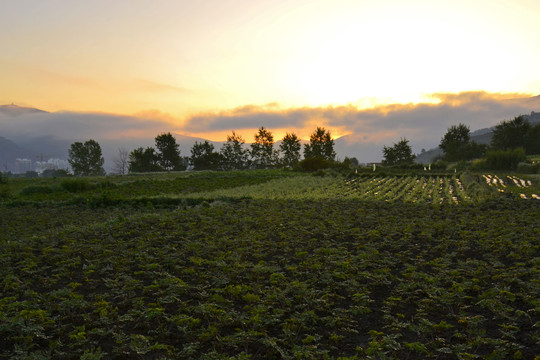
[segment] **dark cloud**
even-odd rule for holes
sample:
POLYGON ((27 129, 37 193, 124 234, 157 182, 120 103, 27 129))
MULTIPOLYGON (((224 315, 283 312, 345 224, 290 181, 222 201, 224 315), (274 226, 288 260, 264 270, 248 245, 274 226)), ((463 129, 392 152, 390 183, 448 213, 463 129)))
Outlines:
POLYGON ((482 92, 464 92, 455 94, 440 93, 431 95, 438 103, 402 104, 387 105, 366 109, 359 109, 352 105, 329 107, 308 107, 280 110, 275 107, 259 106, 250 105, 228 111, 195 115, 187 119, 183 129, 188 132, 204 132, 251 129, 263 126, 272 129, 288 128, 304 129, 318 123, 350 134, 347 142, 366 141, 374 143, 386 143, 398 141, 400 137, 405 137, 422 147, 436 146, 448 127, 460 123, 468 125, 473 130, 493 126, 503 120, 512 118, 517 115, 529 113, 534 110, 540 110, 540 97, 533 98, 517 94, 501 94, 482 92))
POLYGON ((530 97, 517 94, 497 94, 482 92, 467 92, 455 94, 432 94, 439 103, 403 104, 394 104, 365 109, 359 109, 353 106, 306 107, 283 109, 276 104, 268 104, 260 106, 250 105, 222 112, 201 114, 189 117, 182 126, 178 120, 157 111, 151 111, 130 116, 124 116, 101 113, 86 113, 64 112, 53 113, 21 111, 16 117, 10 112, 0 111, 0 135, 15 142, 47 136, 72 141, 83 141, 91 138, 99 141, 111 155, 121 146, 131 149, 135 147, 152 145, 154 137, 161 132, 175 133, 181 145, 183 154, 187 155, 193 139, 179 134, 204 133, 250 130, 263 126, 272 130, 279 129, 308 134, 317 126, 324 126, 342 134, 349 134, 337 140, 338 156, 356 156, 362 161, 378 161, 382 156, 382 146, 397 142, 402 137, 409 139, 414 151, 436 147, 449 126, 461 123, 468 125, 472 131, 492 126, 518 115, 540 110, 540 97, 530 97))
POLYGON ((174 130, 170 122, 159 118, 159 114, 152 114, 137 116, 124 116, 109 114, 91 113, 59 112, 57 113, 35 113, 31 114, 23 113, 17 116, 8 115, 0 113, 0 133, 7 137, 16 139, 23 137, 38 137, 48 135, 53 135, 58 138, 67 139, 109 138, 110 139, 126 137, 147 137, 149 133, 155 133, 174 130))

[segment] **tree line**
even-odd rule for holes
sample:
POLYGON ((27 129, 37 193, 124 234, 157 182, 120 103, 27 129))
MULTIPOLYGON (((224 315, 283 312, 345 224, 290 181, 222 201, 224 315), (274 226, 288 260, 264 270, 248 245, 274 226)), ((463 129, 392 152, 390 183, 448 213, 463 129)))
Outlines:
MULTIPOLYGON (((515 168, 519 162, 524 161, 527 155, 540 154, 540 124, 533 125, 523 116, 518 116, 511 120, 506 120, 496 125, 492 132, 492 137, 489 144, 480 144, 471 140, 470 128, 462 123, 450 127, 440 141, 439 147, 444 153, 441 160, 453 162, 485 158, 486 162, 485 166, 494 169, 504 169, 515 168)), ((383 151, 384 160, 382 161, 383 165, 397 166, 414 164, 415 158, 407 139, 403 138, 398 142, 389 147, 384 146, 383 151)))
MULTIPOLYGON (((124 149, 119 149, 118 157, 114 159, 115 172, 122 174, 140 172, 181 171, 190 168, 194 170, 220 170, 263 169, 277 167, 294 167, 300 163, 301 153, 302 148, 300 138, 294 133, 287 133, 281 141, 279 148, 275 148, 274 136, 271 131, 261 126, 254 136, 254 142, 247 146, 243 137, 234 131, 227 136, 227 140, 218 151, 210 141, 195 142, 191 149, 191 157, 181 157, 178 143, 170 132, 158 135, 155 139, 155 147, 137 148, 129 153, 124 149)), ((68 160, 75 176, 104 175, 103 167, 104 160, 98 143, 94 140, 89 140, 84 143, 76 142, 71 145, 68 154, 68 160)), ((331 162, 335 160, 334 141, 329 130, 322 127, 317 127, 310 137, 310 142, 304 145, 303 158, 322 162, 331 162)))
POLYGON ((475 159, 484 159, 484 163, 480 163, 483 167, 491 169, 515 169, 519 163, 525 161, 527 155, 531 155, 540 154, 540 124, 533 125, 523 116, 518 116, 511 120, 506 120, 496 125, 492 132, 492 136, 489 145, 485 144, 479 144, 471 140, 470 131, 469 127, 460 123, 459 125, 450 127, 447 132, 441 140, 439 146, 444 152, 443 160, 450 161, 465 161, 475 159))
MULTIPOLYGON (((286 133, 277 149, 272 132, 264 127, 260 127, 254 136, 254 142, 247 146, 243 137, 233 131, 219 150, 209 141, 195 142, 191 149, 191 156, 182 157, 176 140, 170 132, 158 135, 155 139, 155 147, 137 148, 129 153, 124 149, 119 150, 118 157, 114 159, 115 173, 140 172, 178 171, 189 168, 195 170, 217 170, 262 169, 276 167, 294 167, 301 163, 301 141, 295 133, 286 133)), ((484 158, 488 167, 495 169, 500 168, 514 168, 530 154, 540 154, 540 124, 533 125, 523 116, 517 116, 513 120, 503 121, 494 127, 490 144, 480 144, 472 141, 469 127, 461 123, 450 127, 440 141, 439 147, 444 153, 441 160, 453 162, 484 158)), ((68 160, 75 175, 101 175, 105 173, 103 166, 104 160, 98 143, 92 139, 84 143, 76 142, 71 145, 68 160)), ((316 169, 335 161, 334 141, 330 132, 323 127, 317 127, 310 137, 309 143, 304 144, 302 163, 306 169, 316 169)), ((415 157, 406 137, 391 146, 384 146, 382 164, 388 166, 408 166, 415 163, 415 157)), ((357 160, 345 158, 344 162, 352 162, 357 165, 357 160)))

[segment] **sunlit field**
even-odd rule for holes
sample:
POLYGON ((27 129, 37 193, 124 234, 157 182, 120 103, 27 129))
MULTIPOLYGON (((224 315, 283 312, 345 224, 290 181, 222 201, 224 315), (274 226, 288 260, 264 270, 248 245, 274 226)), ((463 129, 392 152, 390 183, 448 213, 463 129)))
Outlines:
POLYGON ((412 172, 400 174, 367 173, 345 175, 330 171, 303 173, 280 170, 189 172, 87 178, 25 179, 3 179, 0 186, 0 359, 425 359, 534 359, 540 352, 540 224, 540 178, 512 173, 444 173, 412 172))

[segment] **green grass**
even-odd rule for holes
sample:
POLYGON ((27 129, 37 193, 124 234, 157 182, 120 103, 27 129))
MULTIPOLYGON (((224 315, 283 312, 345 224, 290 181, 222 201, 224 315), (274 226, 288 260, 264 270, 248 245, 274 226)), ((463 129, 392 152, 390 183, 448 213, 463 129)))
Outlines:
MULTIPOLYGON (((340 176, 311 176, 279 171, 200 173, 87 179, 88 189, 71 193, 61 186, 62 179, 11 180, 0 186, 0 254, 0 359, 80 358, 89 359, 399 359, 450 358, 531 359, 540 352, 540 260, 539 200, 521 200, 518 187, 501 193, 478 175, 463 175, 461 181, 470 201, 426 201, 430 189, 446 192, 458 179, 452 176, 427 178, 418 176, 345 178, 340 176), (21 190, 33 187, 48 187, 54 192, 35 190, 21 190)), ((529 192, 538 192, 538 179, 530 177, 529 192)))

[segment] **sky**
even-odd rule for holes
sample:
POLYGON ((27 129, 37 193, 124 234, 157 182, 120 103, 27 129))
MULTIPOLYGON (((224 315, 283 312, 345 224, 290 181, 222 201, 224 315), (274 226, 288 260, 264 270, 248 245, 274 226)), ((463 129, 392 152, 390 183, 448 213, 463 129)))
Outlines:
MULTIPOLYGON (((213 0, 197 1, 175 0, 0 0, 0 103, 34 107, 61 114, 105 114, 116 119, 131 119, 120 136, 137 136, 144 122, 152 129, 152 124, 163 123, 174 133, 222 141, 233 129, 248 138, 260 125, 270 128, 278 138, 292 130, 305 139, 316 126, 326 126, 335 137, 350 135, 369 141, 397 141, 403 136, 421 136, 418 123, 437 122, 453 109, 476 99, 499 104, 507 99, 523 98, 540 94, 540 47, 537 40, 540 29, 540 2, 536 0, 310 0, 213 0), (441 110, 422 120, 409 118, 412 110, 441 110)), ((480 118, 492 117, 492 125, 510 115, 479 105, 475 112, 480 118)), ((477 118, 463 119, 456 116, 437 123, 443 129, 450 122, 471 121, 477 118)), ((468 124, 473 129, 486 126, 485 120, 468 124)), ((85 116, 72 121, 76 126, 85 116)))

